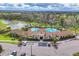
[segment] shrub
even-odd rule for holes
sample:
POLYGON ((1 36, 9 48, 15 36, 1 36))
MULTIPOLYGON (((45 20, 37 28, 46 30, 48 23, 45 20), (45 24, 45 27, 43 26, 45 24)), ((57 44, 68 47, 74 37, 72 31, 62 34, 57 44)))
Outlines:
POLYGON ((66 39, 73 38, 73 36, 71 35, 67 35, 60 38, 62 39, 66 39))
POLYGON ((31 36, 26 37, 29 39, 30 39, 34 38, 31 36))
POLYGON ((17 40, 21 42, 22 40, 23 39, 19 39, 17 40))
POLYGON ((1 44, 0 46, 0 54, 3 50, 1 44))
POLYGON ((73 56, 79 56, 79 52, 75 53, 74 52, 73 56))
POLYGON ((21 30, 28 31, 29 28, 28 27, 24 27, 25 28, 21 28, 23 29, 21 30))

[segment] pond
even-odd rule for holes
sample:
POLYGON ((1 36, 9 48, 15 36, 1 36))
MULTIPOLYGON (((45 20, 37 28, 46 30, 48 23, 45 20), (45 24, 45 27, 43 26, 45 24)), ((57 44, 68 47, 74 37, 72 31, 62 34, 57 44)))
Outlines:
POLYGON ((19 29, 24 27, 28 24, 25 24, 20 22, 16 22, 18 23, 13 23, 8 25, 13 29, 19 29))
POLYGON ((26 26, 30 26, 30 24, 26 24, 25 22, 19 21, 15 21, 5 20, 1 20, 4 24, 8 24, 9 27, 11 27, 11 29, 18 29, 22 28, 26 26))
POLYGON ((1 22, 3 22, 4 24, 8 24, 12 21, 8 20, 1 20, 1 22))

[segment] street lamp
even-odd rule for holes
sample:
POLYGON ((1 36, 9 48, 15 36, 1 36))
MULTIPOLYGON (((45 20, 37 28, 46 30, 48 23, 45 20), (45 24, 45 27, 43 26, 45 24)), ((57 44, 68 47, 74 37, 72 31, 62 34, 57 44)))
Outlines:
POLYGON ((32 43, 31 46, 31 56, 33 56, 32 53, 32 43))
POLYGON ((32 44, 31 42, 30 47, 31 56, 33 56, 33 51, 32 50, 33 46, 32 48, 33 42, 32 44))

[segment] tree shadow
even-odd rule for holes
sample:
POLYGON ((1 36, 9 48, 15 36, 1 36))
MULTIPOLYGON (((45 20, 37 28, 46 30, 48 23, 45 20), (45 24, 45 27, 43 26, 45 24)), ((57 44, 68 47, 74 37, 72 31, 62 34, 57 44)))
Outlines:
POLYGON ((56 49, 58 49, 58 45, 54 45, 52 46, 56 49))

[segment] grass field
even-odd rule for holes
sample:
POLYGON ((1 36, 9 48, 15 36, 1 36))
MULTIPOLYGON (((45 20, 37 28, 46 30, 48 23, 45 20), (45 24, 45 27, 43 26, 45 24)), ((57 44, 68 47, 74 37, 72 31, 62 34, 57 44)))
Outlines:
POLYGON ((18 41, 17 40, 11 41, 13 40, 0 40, 0 43, 5 43, 14 44, 18 44, 18 41))
POLYGON ((2 30, 6 28, 7 26, 7 24, 4 24, 0 19, 0 30, 2 30))
POLYGON ((14 38, 7 36, 4 34, 0 34, 0 41, 1 43, 5 43, 16 44, 18 43, 18 39, 13 40, 11 39, 15 39, 14 38))
POLYGON ((5 43, 16 44, 18 43, 18 39, 14 38, 13 38, 8 35, 10 33, 3 33, 5 34, 0 34, 0 43, 5 43), (13 41, 13 39, 14 39, 14 40, 13 41))

